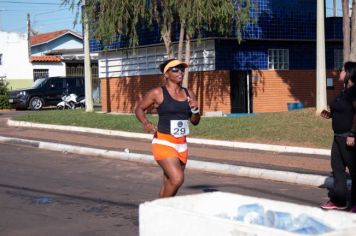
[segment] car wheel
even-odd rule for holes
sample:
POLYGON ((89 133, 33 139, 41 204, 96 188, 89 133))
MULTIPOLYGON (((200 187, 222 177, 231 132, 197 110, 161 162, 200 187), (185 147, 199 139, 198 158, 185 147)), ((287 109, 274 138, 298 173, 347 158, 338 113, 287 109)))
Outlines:
POLYGON ((64 110, 64 106, 60 105, 57 105, 57 109, 60 110, 64 110))
POLYGON ((30 99, 29 106, 31 110, 40 110, 42 109, 44 104, 43 100, 39 97, 33 97, 30 99))

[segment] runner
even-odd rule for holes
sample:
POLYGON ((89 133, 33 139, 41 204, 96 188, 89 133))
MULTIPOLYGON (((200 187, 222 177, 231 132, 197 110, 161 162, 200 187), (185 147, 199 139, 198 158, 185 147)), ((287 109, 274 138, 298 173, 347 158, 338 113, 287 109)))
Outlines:
POLYGON ((155 88, 149 91, 136 107, 135 112, 137 118, 143 125, 144 131, 154 133, 152 144, 152 150, 154 158, 163 170, 163 182, 160 189, 159 195, 161 198, 175 196, 178 190, 183 183, 184 179, 184 171, 188 156, 188 149, 186 141, 186 137, 189 133, 189 120, 193 125, 197 125, 200 120, 200 114, 197 105, 196 97, 192 91, 182 87, 181 83, 183 79, 185 70, 188 66, 187 64, 175 59, 170 59, 160 65, 160 69, 164 76, 166 82, 164 86, 155 88), (156 105, 159 118, 157 131, 155 127, 146 117, 145 111, 152 105, 156 105))

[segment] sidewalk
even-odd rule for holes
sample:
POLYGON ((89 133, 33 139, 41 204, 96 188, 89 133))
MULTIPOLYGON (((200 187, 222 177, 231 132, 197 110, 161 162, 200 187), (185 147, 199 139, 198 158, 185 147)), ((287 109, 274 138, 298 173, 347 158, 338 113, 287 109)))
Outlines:
MULTIPOLYGON (((329 150, 259 144, 198 139, 188 139, 191 157, 186 168, 217 173, 272 180, 312 186, 332 186, 333 179, 328 176, 330 170, 329 157, 329 150)), ((134 133, 76 127, 28 123, 9 120, 8 127, 0 128, 0 142, 20 143, 51 150, 114 158, 131 161, 137 161, 149 163, 155 163, 150 153, 150 140, 153 136, 149 134, 134 133)))

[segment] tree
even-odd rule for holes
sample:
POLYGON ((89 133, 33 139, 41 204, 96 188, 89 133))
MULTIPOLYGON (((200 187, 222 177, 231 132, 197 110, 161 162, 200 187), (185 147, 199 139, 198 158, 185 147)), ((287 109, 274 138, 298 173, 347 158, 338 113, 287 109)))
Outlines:
MULTIPOLYGON (((91 29, 90 36, 102 41, 103 44, 107 46, 115 39, 118 34, 124 36, 129 40, 130 46, 138 46, 138 36, 136 28, 142 22, 149 18, 149 13, 147 10, 148 5, 146 3, 150 1, 142 0, 86 0, 86 6, 85 10, 87 14, 91 29)), ((62 0, 63 5, 68 5, 72 9, 76 9, 77 11, 75 22, 76 24, 78 22, 79 12, 83 0, 62 0)))
POLYGON ((350 60, 350 52, 351 48, 350 41, 351 43, 350 31, 350 27, 349 8, 349 0, 342 0, 342 4, 343 20, 343 59, 344 63, 350 60))
POLYGON ((343 23, 343 57, 344 63, 347 61, 351 60, 352 61, 356 61, 356 0, 352 0, 351 13, 351 21, 350 18, 350 1, 348 0, 342 0, 343 23))
MULTIPOLYGON (((178 58, 182 60, 184 47, 185 45, 185 60, 188 64, 190 60, 190 43, 192 38, 200 39, 202 35, 202 31, 213 31, 218 33, 223 36, 231 35, 235 28, 237 40, 241 41, 241 32, 243 27, 250 19, 250 12, 253 0, 146 0, 86 0, 86 8, 88 19, 91 24, 92 34, 97 39, 102 41, 104 45, 109 45, 113 39, 122 40, 116 36, 120 35, 129 40, 130 46, 134 47, 138 45, 138 36, 137 29, 139 25, 144 24, 151 26, 156 23, 160 31, 160 34, 165 46, 168 58, 175 57, 172 34, 174 29, 179 27, 178 58)), ((83 0, 63 0, 64 4, 69 5, 74 9, 83 0)), ((187 86, 187 73, 184 80, 184 85, 187 86)))
MULTIPOLYGON (((212 31, 224 36, 232 35, 233 28, 235 28, 238 41, 240 42, 242 37, 241 34, 243 26, 251 20, 250 16, 250 12, 252 4, 251 0, 202 0, 198 1, 182 0, 177 2, 175 6, 180 25, 180 34, 178 48, 178 60, 183 60, 183 46, 185 41, 185 61, 188 65, 190 61, 190 42, 193 37, 200 39, 202 31, 210 32, 212 31)), ((183 86, 188 87, 188 70, 186 70, 184 75, 183 86)))
POLYGON ((356 0, 352 0, 352 6, 351 23, 351 43, 350 56, 350 60, 356 62, 356 0))
POLYGON ((8 104, 9 96, 8 98, 9 93, 8 82, 0 78, 0 109, 5 109, 9 108, 9 102, 8 104))

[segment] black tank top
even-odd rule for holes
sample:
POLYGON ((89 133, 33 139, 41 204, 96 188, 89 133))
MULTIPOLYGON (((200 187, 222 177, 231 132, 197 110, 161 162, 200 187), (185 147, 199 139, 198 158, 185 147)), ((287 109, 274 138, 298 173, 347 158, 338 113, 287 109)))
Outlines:
POLYGON ((170 132, 170 121, 173 120, 188 120, 190 116, 190 107, 187 101, 178 101, 172 98, 169 93, 166 87, 164 86, 162 87, 163 93, 163 102, 158 106, 157 110, 159 117, 158 125, 157 130, 160 132, 169 134, 170 132))

